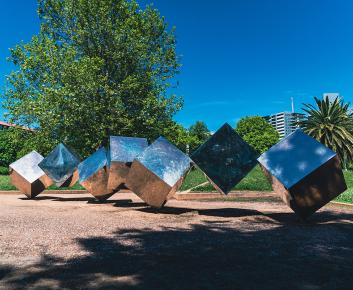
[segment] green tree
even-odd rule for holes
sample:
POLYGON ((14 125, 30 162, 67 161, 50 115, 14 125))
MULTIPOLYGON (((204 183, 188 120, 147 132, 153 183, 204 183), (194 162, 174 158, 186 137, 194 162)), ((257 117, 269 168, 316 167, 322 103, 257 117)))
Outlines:
POLYGON ((306 133, 319 141, 323 144, 335 151, 338 155, 344 167, 353 162, 353 115, 348 104, 337 98, 331 102, 327 96, 325 99, 319 99, 315 97, 316 106, 311 104, 304 104, 303 110, 308 114, 304 120, 298 123, 306 133))
POLYGON ((244 117, 237 123, 236 128, 237 133, 257 151, 260 153, 267 151, 270 147, 276 144, 279 140, 279 135, 277 131, 260 116, 252 116, 248 117, 244 117))
MULTIPOLYGON (((24 155, 23 149, 26 145, 26 141, 29 139, 28 136, 34 133, 18 128, 11 128, 7 129, 0 129, 0 167, 4 167, 6 168, 13 162, 24 155), (21 142, 16 141, 20 140, 21 142), (16 138, 12 137, 16 136, 16 138)), ((0 173, 3 174, 3 171, 0 173)), ((29 149, 26 153, 28 153, 29 149)))
POLYGON ((42 153, 46 153, 57 143, 63 141, 85 156, 100 145, 107 142, 109 135, 145 136, 151 139, 158 137, 166 128, 176 128, 172 117, 182 106, 182 98, 167 95, 167 89, 172 86, 172 82, 180 66, 176 52, 176 43, 174 28, 169 31, 166 23, 157 10, 149 6, 143 11, 135 1, 121 0, 39 0, 38 11, 41 23, 40 32, 32 38, 29 43, 21 43, 11 50, 10 61, 19 68, 8 77, 5 106, 9 113, 10 120, 15 123, 36 128, 36 134, 31 135, 29 142, 42 153))
POLYGON ((194 151, 210 137, 210 131, 207 126, 203 121, 196 121, 189 129, 189 142, 190 150, 191 154, 194 151))
MULTIPOLYGON (((165 129, 163 135, 171 142, 175 145, 181 150, 186 153, 188 153, 188 145, 190 147, 194 144, 198 142, 198 140, 195 136, 191 136, 188 131, 182 125, 174 123, 174 125, 166 130, 165 129)), ((189 149, 189 153, 190 153, 190 149, 189 149)))

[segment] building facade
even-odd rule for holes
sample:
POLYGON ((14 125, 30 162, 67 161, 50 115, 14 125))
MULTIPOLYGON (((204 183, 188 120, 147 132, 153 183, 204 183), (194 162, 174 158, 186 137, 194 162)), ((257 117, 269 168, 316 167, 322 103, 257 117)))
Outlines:
POLYGON ((35 130, 25 127, 12 124, 2 121, 0 121, 0 130, 7 129, 13 127, 22 129, 28 131, 33 131, 35 130))
POLYGON ((287 136, 293 132, 299 127, 297 124, 300 121, 304 119, 305 115, 300 113, 282 112, 274 114, 268 116, 264 116, 263 118, 276 129, 280 136, 280 138, 286 137, 287 136))

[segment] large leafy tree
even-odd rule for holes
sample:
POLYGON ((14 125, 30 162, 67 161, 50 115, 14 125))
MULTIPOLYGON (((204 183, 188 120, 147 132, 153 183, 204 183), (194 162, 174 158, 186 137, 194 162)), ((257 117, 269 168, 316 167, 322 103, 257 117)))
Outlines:
POLYGON ((315 138, 323 144, 335 151, 338 155, 343 165, 345 166, 349 163, 353 163, 353 114, 349 107, 349 104, 344 102, 338 98, 331 100, 327 97, 324 99, 319 99, 315 97, 315 105, 309 104, 304 104, 303 110, 307 113, 307 117, 302 121, 299 124, 307 134, 315 138))
POLYGON ((277 131, 268 123, 260 116, 251 116, 249 117, 245 117, 239 120, 236 126, 236 130, 238 134, 256 150, 260 153, 262 153, 266 151, 275 144, 279 141, 279 135, 277 131))
POLYGON ((8 110, 11 121, 19 124, 36 128, 36 134, 31 135, 31 144, 38 150, 44 153, 51 149, 53 143, 63 141, 85 155, 107 141, 110 134, 117 134, 135 136, 145 136, 151 139, 155 138, 167 128, 175 128, 172 116, 182 107, 181 99, 175 96, 168 96, 167 92, 179 67, 174 30, 168 31, 166 22, 156 9, 149 6, 143 11, 135 1, 121 0, 39 0, 38 11, 41 22, 40 32, 32 38, 29 43, 21 43, 11 50, 10 60, 19 68, 8 77, 5 106, 8 110))
POLYGON ((211 134, 205 122, 201 121, 197 121, 192 125, 190 126, 189 131, 189 142, 190 150, 191 154, 194 151, 209 138, 211 134))

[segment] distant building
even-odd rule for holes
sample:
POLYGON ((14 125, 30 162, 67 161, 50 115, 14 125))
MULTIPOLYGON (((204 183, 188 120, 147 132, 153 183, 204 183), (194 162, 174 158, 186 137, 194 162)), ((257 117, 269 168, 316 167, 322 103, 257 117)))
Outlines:
POLYGON ((279 134, 281 139, 282 138, 287 136, 290 134, 295 131, 298 127, 297 123, 305 118, 305 115, 300 113, 290 112, 281 112, 279 113, 278 113, 263 117, 266 121, 274 127, 279 134))
POLYGON ((34 131, 34 130, 29 128, 16 125, 8 123, 1 121, 0 122, 0 130, 5 129, 12 128, 10 127, 15 127, 25 130, 30 131, 34 131))

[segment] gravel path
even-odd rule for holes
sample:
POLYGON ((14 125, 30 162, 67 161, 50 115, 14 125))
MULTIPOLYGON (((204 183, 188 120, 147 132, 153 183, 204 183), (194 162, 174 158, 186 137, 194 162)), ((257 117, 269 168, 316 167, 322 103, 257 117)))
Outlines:
POLYGON ((35 200, 28 200, 20 195, 0 195, 0 289, 205 289, 353 289, 353 207, 330 205, 317 213, 307 222, 303 223, 282 203, 273 201, 255 202, 233 202, 169 201, 164 209, 157 211, 148 207, 133 194, 126 193, 118 194, 103 204, 95 202, 90 195, 48 195, 44 193, 35 200))

